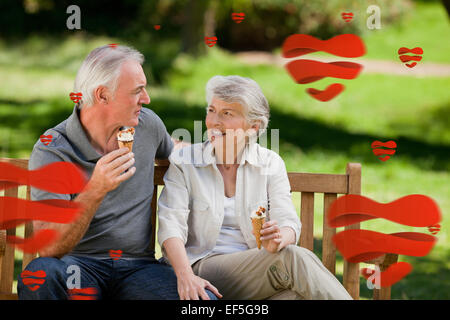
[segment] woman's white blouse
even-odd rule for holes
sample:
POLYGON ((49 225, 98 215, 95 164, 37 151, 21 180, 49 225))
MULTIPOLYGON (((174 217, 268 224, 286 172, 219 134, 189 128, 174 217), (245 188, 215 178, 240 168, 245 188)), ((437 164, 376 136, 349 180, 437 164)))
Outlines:
MULTIPOLYGON (((158 240, 161 246, 164 257, 166 256, 163 246, 165 240, 175 237, 181 239, 185 245, 186 251, 191 264, 211 253, 214 249, 218 240, 224 218, 224 185, 222 176, 216 165, 212 144, 208 141, 202 143, 194 144, 180 149, 174 150, 169 158, 170 165, 164 177, 165 186, 158 201, 158 240)), ((297 244, 300 236, 301 224, 292 201, 289 181, 284 163, 278 154, 255 143, 251 143, 246 146, 242 154, 237 172, 235 198, 235 215, 244 239, 249 248, 256 248, 256 241, 252 233, 251 214, 261 206, 268 210, 267 220, 277 220, 279 227, 290 227, 294 230, 297 244)))
POLYGON ((247 244, 240 229, 239 223, 237 217, 235 213, 235 196, 229 198, 224 195, 224 217, 220 232, 215 246, 212 251, 213 253, 222 254, 227 254, 241 251, 249 249, 247 244))

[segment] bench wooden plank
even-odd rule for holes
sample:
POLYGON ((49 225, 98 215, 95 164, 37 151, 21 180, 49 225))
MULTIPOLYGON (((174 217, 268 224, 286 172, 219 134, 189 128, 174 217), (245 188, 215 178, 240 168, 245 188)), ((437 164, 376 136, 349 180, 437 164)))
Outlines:
POLYGON ((310 250, 313 251, 314 239, 313 235, 314 227, 314 193, 310 192, 301 192, 301 210, 300 219, 302 224, 300 236, 300 246, 301 246, 310 250))
POLYGON ((18 296, 17 294, 9 293, 0 293, 0 300, 18 300, 18 296))
POLYGON ((341 174, 322 174, 300 173, 289 172, 288 176, 290 183, 292 192, 301 192, 334 193, 340 194, 347 193, 348 188, 348 184, 347 175, 341 174))
MULTIPOLYGON (((346 174, 320 174, 302 173, 288 172, 288 178, 290 182, 292 192, 307 192, 328 193, 345 194, 348 190, 348 178, 346 174)), ((154 183, 158 185, 164 185, 163 177, 167 169, 165 166, 155 166, 154 177, 154 183)))
MULTIPOLYGON (((22 266, 22 270, 24 270, 28 264, 30 262, 35 258, 37 257, 37 253, 33 254, 28 253, 24 253, 23 255, 22 266)), ((32 236, 33 232, 33 222, 27 222, 25 225, 24 234, 24 238, 28 238, 32 236)), ((30 191, 31 189, 28 185, 26 188, 26 199, 29 200, 31 199, 30 195, 30 191)))
MULTIPOLYGON (((360 294, 359 267, 359 263, 351 263, 344 259, 343 285, 354 299, 359 299, 360 294)), ((346 168, 346 172, 348 176, 348 194, 361 194, 361 165, 356 163, 349 163, 346 168)), ((360 223, 356 223, 345 227, 344 230, 356 229, 360 229, 360 223)), ((352 246, 353 244, 350 238, 345 245, 348 246, 352 246)))
MULTIPOLYGON (((0 293, 12 293, 12 287, 14 276, 14 260, 15 247, 10 245, 6 244, 2 261, 1 273, 0 278, 0 293)), ((13 197, 18 198, 18 187, 13 187, 5 190, 4 196, 9 197, 13 197)), ((16 236, 16 231, 15 227, 10 229, 6 230, 6 236, 16 236)), ((4 210, 4 208, 0 208, 0 212, 4 210)), ((15 210, 19 210, 18 206, 15 210)))
POLYGON ((336 249, 332 241, 332 237, 336 234, 336 229, 329 227, 328 222, 327 224, 328 211, 331 205, 337 198, 337 194, 331 193, 324 193, 324 204, 323 211, 324 209, 323 224, 322 252, 322 261, 325 266, 331 273, 335 275, 336 255, 336 249))
POLYGON ((6 230, 0 230, 0 278, 2 274, 2 270, 3 258, 5 253, 6 247, 6 230))
MULTIPOLYGON (((382 287, 379 289, 374 288, 373 291, 373 300, 390 300, 391 296, 391 286, 389 287, 382 287)), ((379 265, 380 271, 380 273, 385 271, 389 266, 397 262, 398 260, 398 254, 387 253, 384 257, 383 262, 379 265)))
POLYGON ((154 185, 153 196, 152 195, 151 208, 151 215, 152 233, 152 237, 150 245, 150 250, 155 251, 156 239, 156 230, 157 210, 157 201, 158 185, 154 185))
POLYGON ((169 167, 161 166, 155 166, 154 171, 154 184, 157 185, 164 185, 164 182, 163 178, 168 168, 169 167))
POLYGON ((23 169, 28 169, 28 159, 24 159, 6 158, 1 158, 0 161, 9 163, 14 165, 15 166, 19 167, 23 169))

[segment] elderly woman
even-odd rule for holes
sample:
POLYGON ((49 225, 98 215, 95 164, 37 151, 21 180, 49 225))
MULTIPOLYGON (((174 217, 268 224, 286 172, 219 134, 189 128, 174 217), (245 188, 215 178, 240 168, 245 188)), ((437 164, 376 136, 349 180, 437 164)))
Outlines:
POLYGON ((209 289, 219 297, 227 299, 265 299, 273 297, 295 299, 352 299, 346 290, 311 251, 295 245, 299 239, 301 225, 291 198, 289 181, 283 160, 274 152, 256 144, 257 133, 266 129, 269 118, 269 105, 260 88, 253 80, 236 76, 214 76, 206 85, 207 106, 206 125, 209 139, 205 142, 191 145, 173 153, 169 159, 171 164, 164 178, 165 186, 159 199, 159 225, 158 238, 165 258, 173 267, 177 276, 178 290, 181 299, 209 299, 204 289, 209 289), (263 249, 258 249, 250 218, 260 207, 266 209, 267 219, 260 232, 263 249), (187 162, 187 155, 194 158, 187 162))

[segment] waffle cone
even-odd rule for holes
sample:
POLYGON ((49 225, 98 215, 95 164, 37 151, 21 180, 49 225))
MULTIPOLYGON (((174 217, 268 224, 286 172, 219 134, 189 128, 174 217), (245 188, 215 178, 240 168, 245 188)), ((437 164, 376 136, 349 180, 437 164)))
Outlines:
POLYGON ((134 142, 133 140, 129 141, 122 141, 118 140, 119 148, 127 147, 128 148, 130 152, 132 152, 133 142, 134 142))
POLYGON ((253 233, 254 233, 256 240, 258 249, 261 249, 261 245, 262 241, 260 239, 261 235, 260 232, 262 228, 262 226, 265 222, 265 218, 259 219, 261 218, 252 218, 253 233))

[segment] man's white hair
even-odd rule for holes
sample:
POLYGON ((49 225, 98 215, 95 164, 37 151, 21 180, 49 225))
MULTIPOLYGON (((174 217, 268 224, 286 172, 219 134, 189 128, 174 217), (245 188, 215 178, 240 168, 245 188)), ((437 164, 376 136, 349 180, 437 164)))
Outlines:
POLYGON ((119 45, 115 46, 105 45, 92 50, 83 62, 77 73, 74 85, 74 92, 82 92, 82 99, 79 105, 80 109, 82 106, 87 107, 91 106, 95 103, 94 96, 94 91, 99 86, 106 86, 114 94, 117 88, 121 67, 124 62, 130 60, 134 60, 138 62, 142 65, 144 61, 144 56, 136 50, 130 47, 119 45))
POLYGON ((228 103, 238 103, 242 105, 244 109, 244 113, 247 120, 251 125, 258 121, 260 122, 259 131, 260 136, 266 129, 269 123, 270 111, 269 105, 267 100, 258 84, 252 79, 234 75, 232 76, 215 76, 210 79, 206 85, 206 100, 209 106, 213 98, 214 97, 228 103))

